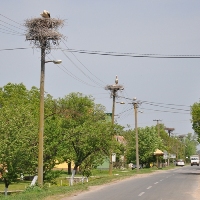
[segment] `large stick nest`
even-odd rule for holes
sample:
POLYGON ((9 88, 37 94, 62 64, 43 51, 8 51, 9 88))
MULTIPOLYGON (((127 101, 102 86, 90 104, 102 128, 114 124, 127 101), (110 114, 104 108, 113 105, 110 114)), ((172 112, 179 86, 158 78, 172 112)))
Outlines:
POLYGON ((26 40, 30 40, 30 42, 34 44, 37 47, 44 48, 50 51, 52 45, 53 46, 58 46, 61 39, 62 38, 64 38, 64 36, 57 31, 60 26, 62 28, 64 24, 64 20, 57 19, 51 18, 34 18, 32 19, 27 19, 25 22, 25 27, 27 28, 26 39, 26 40))

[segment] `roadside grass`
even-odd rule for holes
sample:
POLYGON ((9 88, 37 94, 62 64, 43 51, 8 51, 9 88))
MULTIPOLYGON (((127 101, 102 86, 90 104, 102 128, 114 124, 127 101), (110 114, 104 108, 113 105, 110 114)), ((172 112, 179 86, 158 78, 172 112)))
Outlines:
MULTIPOLYGON (((155 172, 161 170, 168 170, 173 168, 176 166, 171 166, 160 169, 155 168, 157 167, 150 168, 148 168, 140 169, 137 173, 137 169, 131 170, 132 169, 127 169, 121 170, 113 169, 112 174, 113 175, 109 175, 108 170, 97 170, 97 169, 92 171, 92 175, 93 176, 89 177, 89 182, 77 183, 72 186, 69 186, 69 180, 66 179, 70 177, 70 176, 65 173, 63 173, 61 177, 57 179, 57 185, 52 185, 48 183, 44 184, 43 188, 37 186, 33 187, 29 187, 30 183, 30 181, 19 181, 21 182, 11 184, 8 191, 11 191, 7 197, 5 197, 3 193, 4 189, 4 185, 1 181, 0 184, 0 199, 5 200, 3 199, 10 200, 58 200, 62 198, 66 197, 78 192, 87 190, 92 186, 96 186, 101 185, 115 181, 117 181, 140 174, 145 174, 155 172), (24 190, 20 192, 15 192, 20 190, 24 190)), ((81 175, 76 175, 79 176, 81 175)))

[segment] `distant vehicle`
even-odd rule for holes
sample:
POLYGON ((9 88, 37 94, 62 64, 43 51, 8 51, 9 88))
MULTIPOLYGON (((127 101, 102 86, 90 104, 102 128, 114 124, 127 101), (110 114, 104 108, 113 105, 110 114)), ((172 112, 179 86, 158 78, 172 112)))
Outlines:
POLYGON ((182 159, 178 159, 176 162, 176 166, 184 166, 185 164, 184 160, 182 159))
POLYGON ((199 155, 192 155, 191 157, 190 155, 191 166, 195 165, 199 166, 199 155))
MULTIPOLYGON (((132 170, 137 169, 137 166, 133 164, 132 163, 132 168, 131 166, 132 170)), ((139 165, 139 169, 143 168, 141 167, 143 166, 139 165)))

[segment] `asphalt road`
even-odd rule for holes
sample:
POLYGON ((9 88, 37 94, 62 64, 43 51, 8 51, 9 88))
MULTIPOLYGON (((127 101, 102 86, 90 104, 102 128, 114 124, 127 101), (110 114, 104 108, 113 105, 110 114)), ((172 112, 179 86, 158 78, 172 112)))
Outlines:
POLYGON ((200 167, 196 166, 186 166, 178 168, 171 170, 163 171, 159 171, 155 173, 131 178, 114 183, 102 186, 99 186, 88 191, 80 193, 78 195, 62 199, 65 200, 194 200, 200 199, 200 192, 198 196, 198 186, 200 182, 200 167))

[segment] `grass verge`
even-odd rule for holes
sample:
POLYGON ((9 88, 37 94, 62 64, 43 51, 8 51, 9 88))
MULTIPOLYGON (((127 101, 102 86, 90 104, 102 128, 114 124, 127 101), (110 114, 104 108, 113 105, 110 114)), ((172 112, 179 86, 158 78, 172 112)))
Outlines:
MULTIPOLYGON (((0 194, 0 199, 5 200, 3 199, 10 200, 58 200, 76 193, 87 190, 92 186, 96 186, 101 185, 115 181, 118 181, 126 178, 131 177, 137 174, 145 174, 150 173, 161 170, 166 170, 174 168, 174 166, 170 166, 172 167, 168 167, 161 169, 154 168, 150 168, 140 169, 138 173, 136 169, 132 170, 128 169, 122 170, 113 170, 113 171, 112 175, 109 175, 107 170, 93 170, 92 175, 89 179, 89 182, 79 183, 74 184, 73 186, 69 186, 69 182, 66 180, 66 176, 64 176, 60 177, 57 181, 57 185, 54 185, 50 186, 50 184, 45 184, 43 188, 38 187, 36 186, 32 188, 28 188, 25 190, 26 189, 24 188, 28 186, 28 182, 22 182, 10 185, 9 190, 9 191, 13 190, 14 191, 23 189, 25 191, 18 193, 14 192, 9 195, 6 197, 2 194, 0 194)), ((0 183, 0 190, 3 191, 4 185, 0 183)))

